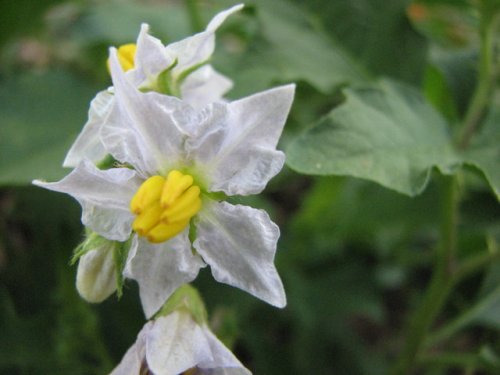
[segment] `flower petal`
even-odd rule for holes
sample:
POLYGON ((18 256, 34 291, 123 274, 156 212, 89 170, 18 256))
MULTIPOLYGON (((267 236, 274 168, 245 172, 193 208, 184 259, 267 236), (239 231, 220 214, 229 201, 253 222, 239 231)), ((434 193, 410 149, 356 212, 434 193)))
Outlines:
POLYGON ((211 361, 211 353, 209 344, 201 327, 191 318, 190 314, 177 311, 175 311, 167 316, 160 317, 155 320, 151 329, 148 334, 146 348, 146 357, 149 368, 155 375, 164 375, 179 374, 195 366, 201 361, 211 361))
POLYGON ((210 348, 211 356, 210 360, 199 361, 197 365, 200 369, 210 369, 209 375, 251 375, 251 372, 246 369, 239 361, 229 349, 225 347, 223 343, 206 327, 202 327, 204 334, 210 348))
POLYGON ((174 75, 178 75, 187 69, 204 62, 208 61, 214 51, 215 45, 215 36, 214 34, 217 29, 225 20, 228 16, 242 9, 244 5, 240 4, 219 13, 213 18, 207 27, 206 30, 177 42, 170 44, 166 48, 166 53, 173 59, 177 59, 178 63, 173 71, 174 75))
POLYGON ((99 92, 91 102, 88 116, 88 120, 67 154, 63 164, 64 167, 75 167, 85 158, 95 162, 102 160, 106 156, 106 152, 99 138, 99 132, 102 125, 110 112, 114 102, 114 97, 108 90, 99 92))
POLYGON ((165 173, 176 166, 182 158, 184 140, 187 134, 183 127, 183 123, 189 123, 193 109, 187 104, 176 98, 154 92, 142 93, 130 83, 123 72, 116 55, 116 49, 112 48, 110 55, 110 66, 115 89, 116 103, 106 123, 101 129, 101 139, 108 151, 119 161, 130 163, 144 176, 165 173))
POLYGON ((81 163, 68 175, 59 182, 49 183, 38 180, 32 181, 36 185, 54 191, 66 193, 78 200, 82 207, 82 223, 107 239, 123 241, 129 238, 133 216, 129 211, 129 203, 142 181, 137 176, 136 172, 127 168, 115 168, 107 170, 99 170, 89 161, 85 160, 81 163))
POLYGON ((161 41, 149 34, 149 25, 143 23, 137 40, 137 48, 135 58, 135 67, 126 74, 131 76, 135 86, 138 87, 151 79, 155 80, 158 75, 172 64, 174 60, 165 52, 165 47, 161 41))
POLYGON ((136 235, 133 240, 124 273, 126 277, 136 280, 139 284, 141 301, 146 317, 150 318, 165 302, 168 298, 179 286, 195 279, 201 267, 206 266, 198 255, 193 255, 188 237, 188 228, 185 231, 166 242, 159 244, 153 244, 136 235))
POLYGON ((203 124, 198 127, 198 133, 186 142, 186 151, 199 167, 204 169, 210 177, 209 185, 209 191, 222 191, 229 195, 245 195, 259 193, 264 189, 268 181, 281 170, 284 162, 284 153, 275 149, 291 106, 294 92, 294 85, 287 85, 259 93, 223 106, 216 102, 205 110, 209 114, 203 124))
POLYGON ((204 202, 205 208, 198 214, 197 231, 197 237, 194 246, 206 263, 210 265, 213 276, 216 280, 242 289, 274 306, 283 307, 287 304, 283 286, 273 262, 279 235, 279 228, 270 219, 265 211, 241 205, 232 205, 226 202, 204 202))
POLYGON ((228 9, 224 11, 220 12, 214 16, 207 26, 206 30, 209 31, 215 32, 225 20, 227 17, 236 12, 241 10, 244 6, 244 4, 237 4, 228 9))
POLYGON ((189 75, 181 86, 181 92, 183 100, 187 102, 196 109, 201 109, 210 103, 219 101, 227 91, 228 91, 232 88, 233 84, 231 80, 223 75, 215 71, 209 64, 200 68, 189 75))
POLYGON ((130 347, 117 367, 112 371, 110 375, 135 375, 139 374, 145 358, 146 354, 146 340, 148 333, 151 329, 153 324, 152 322, 148 322, 143 328, 138 335, 136 342, 130 347))

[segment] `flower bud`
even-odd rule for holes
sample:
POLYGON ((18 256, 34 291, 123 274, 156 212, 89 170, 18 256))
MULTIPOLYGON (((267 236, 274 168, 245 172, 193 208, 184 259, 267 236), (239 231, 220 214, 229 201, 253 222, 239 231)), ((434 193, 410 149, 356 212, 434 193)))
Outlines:
POLYGON ((78 291, 82 298, 92 303, 98 303, 103 301, 108 297, 115 292, 117 288, 116 269, 113 253, 114 245, 113 241, 107 241, 98 247, 87 252, 80 258, 77 272, 76 285, 78 291))

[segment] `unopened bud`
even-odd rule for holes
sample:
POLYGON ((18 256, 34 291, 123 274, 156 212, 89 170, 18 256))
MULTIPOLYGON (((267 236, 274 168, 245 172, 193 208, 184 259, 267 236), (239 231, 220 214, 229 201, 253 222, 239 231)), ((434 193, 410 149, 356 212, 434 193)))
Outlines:
POLYGON ((114 243, 110 240, 109 243, 101 244, 101 246, 87 252, 80 258, 77 272, 76 285, 78 291, 82 298, 92 303, 98 303, 103 301, 117 290, 116 268, 113 255, 114 243))

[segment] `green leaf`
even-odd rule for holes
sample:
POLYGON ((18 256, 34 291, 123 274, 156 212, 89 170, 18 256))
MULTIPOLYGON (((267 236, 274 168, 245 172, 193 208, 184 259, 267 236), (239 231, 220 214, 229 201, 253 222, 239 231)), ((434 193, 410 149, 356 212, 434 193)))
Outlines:
POLYGON ((482 171, 498 200, 500 200, 500 110, 497 108, 490 113, 487 119, 483 130, 474 141, 470 148, 465 154, 465 163, 472 165, 482 171))
POLYGON ((322 30, 312 24, 307 13, 294 5, 281 0, 268 1, 256 0, 256 16, 258 27, 258 34, 251 42, 247 52, 238 59, 233 61, 225 61, 221 70, 231 76, 235 81, 235 91, 231 94, 237 96, 242 94, 242 88, 246 88, 244 94, 267 87, 274 81, 286 82, 303 80, 308 82, 318 90, 327 94, 341 85, 363 81, 367 79, 368 75, 350 56, 337 41, 330 37, 322 30))
POLYGON ((333 1, 313 0, 304 1, 296 0, 300 4, 314 10, 316 14, 323 22, 324 27, 332 33, 352 55, 374 74, 391 77, 414 83, 420 82, 424 69, 427 56, 427 40, 414 30, 407 17, 409 0, 337 0, 333 1))
POLYGON ((424 78, 424 89, 425 95, 431 104, 450 121, 458 119, 458 114, 451 91, 442 72, 434 65, 428 65, 424 78))
POLYGON ((42 74, 29 73, 23 75, 10 77, 4 81, 0 89, 0 184, 29 184, 34 178, 43 178, 49 180, 55 180, 66 174, 61 165, 66 152, 85 122, 88 103, 97 90, 84 81, 73 75, 62 71, 50 71, 42 74))
POLYGON ((453 168, 458 162, 458 158, 453 151, 445 119, 425 102, 420 94, 410 87, 383 79, 377 86, 358 89, 346 89, 344 93, 346 97, 345 103, 334 109, 317 124, 293 141, 287 151, 288 166, 303 174, 324 175, 348 175, 373 181, 404 194, 412 196, 421 193, 427 184, 431 169, 436 166, 444 173, 451 173, 453 168))

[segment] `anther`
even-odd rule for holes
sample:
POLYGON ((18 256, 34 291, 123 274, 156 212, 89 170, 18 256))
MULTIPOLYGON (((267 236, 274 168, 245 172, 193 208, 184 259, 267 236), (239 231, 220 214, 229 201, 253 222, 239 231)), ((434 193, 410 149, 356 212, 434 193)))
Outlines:
POLYGON ((193 180, 192 176, 183 174, 177 170, 173 170, 168 174, 164 187, 161 198, 161 205, 165 208, 173 204, 176 199, 193 184, 193 180))
POLYGON ((147 179, 140 187, 134 196, 131 201, 130 206, 131 211, 135 214, 140 214, 143 210, 156 201, 159 201, 163 188, 165 181, 163 177, 157 175, 147 179))
POLYGON ((202 201, 200 197, 201 190, 197 185, 193 185, 194 179, 189 175, 173 169, 168 175, 166 179, 159 175, 151 177, 144 182, 139 188, 130 203, 130 210, 137 216, 132 225, 133 230, 139 235, 147 238, 150 242, 159 243, 166 241, 184 230, 193 216, 201 209, 202 201))

